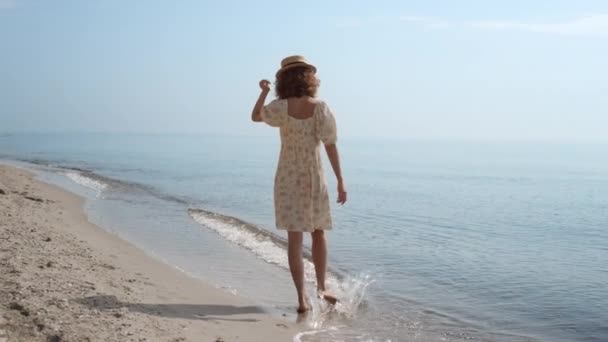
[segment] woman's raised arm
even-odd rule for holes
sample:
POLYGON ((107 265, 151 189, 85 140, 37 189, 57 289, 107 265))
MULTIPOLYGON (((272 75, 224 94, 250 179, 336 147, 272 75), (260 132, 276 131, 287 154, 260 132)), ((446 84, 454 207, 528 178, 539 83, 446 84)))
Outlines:
POLYGON ((258 83, 261 89, 261 92, 256 102, 252 111, 251 117, 252 121, 257 122, 261 122, 262 120, 261 112, 265 102, 267 96, 270 90, 270 82, 267 80, 262 80, 258 83))

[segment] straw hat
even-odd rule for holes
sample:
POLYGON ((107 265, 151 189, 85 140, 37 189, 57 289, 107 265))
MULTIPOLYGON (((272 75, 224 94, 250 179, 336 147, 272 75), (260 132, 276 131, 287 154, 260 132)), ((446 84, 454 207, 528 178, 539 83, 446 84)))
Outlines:
POLYGON ((277 76, 282 72, 291 68, 296 67, 302 67, 302 66, 310 68, 313 72, 314 73, 316 73, 316 67, 306 61, 305 57, 298 55, 294 55, 284 58, 281 62, 281 68, 277 71, 276 76, 277 76))

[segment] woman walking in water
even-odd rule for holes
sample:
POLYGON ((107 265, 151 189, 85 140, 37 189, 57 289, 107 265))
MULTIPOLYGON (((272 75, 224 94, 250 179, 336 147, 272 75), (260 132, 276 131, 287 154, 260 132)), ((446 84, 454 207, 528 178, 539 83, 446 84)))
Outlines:
POLYGON ((337 136, 335 119, 327 104, 315 97, 319 84, 316 74, 316 67, 308 63, 303 56, 291 56, 282 60, 280 69, 276 75, 275 91, 278 98, 264 107, 265 100, 270 90, 270 82, 266 80, 259 81, 261 92, 252 112, 252 121, 263 122, 280 129, 281 147, 278 165, 275 176, 274 195, 276 228, 288 231, 288 257, 290 270, 297 292, 299 305, 297 313, 303 313, 310 309, 306 299, 304 284, 304 268, 302 256, 303 232, 311 232, 312 240, 312 257, 316 274, 318 295, 332 304, 336 304, 337 298, 327 291, 325 285, 325 277, 327 266, 327 249, 324 231, 332 228, 332 223, 327 188, 318 146, 323 143, 338 183, 338 203, 345 204, 347 197, 341 173, 337 144, 337 136))

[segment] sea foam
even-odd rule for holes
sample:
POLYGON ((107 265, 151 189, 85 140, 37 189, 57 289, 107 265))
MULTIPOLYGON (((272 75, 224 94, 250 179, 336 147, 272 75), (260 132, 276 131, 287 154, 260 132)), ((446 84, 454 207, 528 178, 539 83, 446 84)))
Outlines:
POLYGON ((66 172, 65 175, 71 180, 78 184, 88 188, 96 191, 98 197, 101 196, 102 192, 107 188, 107 184, 103 183, 99 181, 85 176, 80 173, 76 172, 66 172))

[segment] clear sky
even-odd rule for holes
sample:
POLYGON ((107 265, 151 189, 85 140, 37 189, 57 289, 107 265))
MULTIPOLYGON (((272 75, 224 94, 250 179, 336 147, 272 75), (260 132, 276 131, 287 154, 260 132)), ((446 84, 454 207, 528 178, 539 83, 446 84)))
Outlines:
POLYGON ((359 1, 255 1, 55 0, 0 0, 0 131, 100 131, 218 133, 253 135, 277 134, 268 128, 249 122, 250 111, 259 91, 257 83, 260 78, 272 79, 283 56, 301 53, 317 66, 321 82, 320 95, 335 110, 341 136, 380 136, 418 139, 531 140, 608 140, 608 1, 565 0, 359 1))

